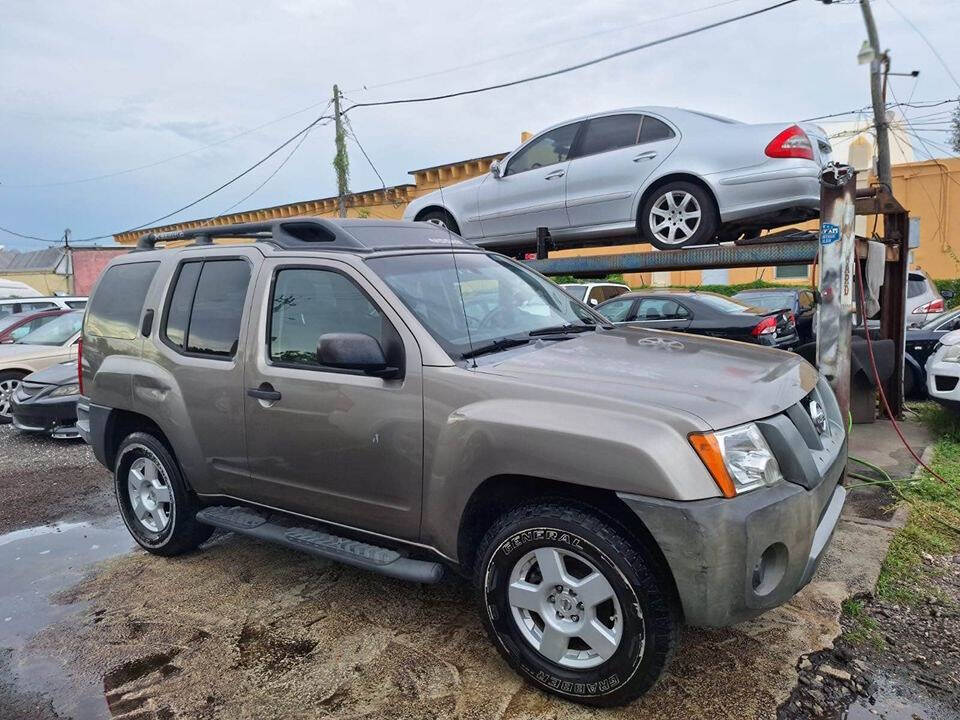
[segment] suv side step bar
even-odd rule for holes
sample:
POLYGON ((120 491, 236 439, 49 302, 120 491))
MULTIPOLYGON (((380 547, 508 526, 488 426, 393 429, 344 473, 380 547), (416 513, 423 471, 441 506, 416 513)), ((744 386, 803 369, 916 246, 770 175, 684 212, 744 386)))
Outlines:
POLYGON ((403 580, 422 583, 436 583, 443 577, 444 569, 440 563, 410 559, 396 551, 333 535, 318 529, 270 521, 284 517, 277 514, 270 515, 243 506, 214 506, 201 509, 196 516, 197 521, 222 529, 264 540, 314 555, 403 580))

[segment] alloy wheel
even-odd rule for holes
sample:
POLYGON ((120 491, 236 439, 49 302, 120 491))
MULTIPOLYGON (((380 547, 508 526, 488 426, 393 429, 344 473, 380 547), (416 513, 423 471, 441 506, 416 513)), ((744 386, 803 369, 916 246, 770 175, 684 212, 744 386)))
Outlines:
POLYGON ((427 220, 427 222, 436 225, 445 229, 449 229, 447 225, 442 219, 434 217, 427 220))
POLYGON ((553 547, 542 547, 528 553, 518 560, 511 573, 508 591, 508 600, 514 620, 523 638, 545 658, 565 668, 584 669, 596 667, 612 657, 621 643, 623 632, 623 614, 612 585, 593 563, 577 553, 553 547))
POLYGON ((128 471, 127 482, 128 493, 133 514, 139 523, 148 530, 155 533, 162 532, 169 523, 173 507, 173 497, 169 481, 164 470, 150 457, 138 457, 131 465, 128 471))
POLYGON ((695 234, 700 225, 702 210, 696 197, 690 193, 682 190, 671 190, 666 192, 658 198, 651 208, 649 218, 650 229, 654 236, 664 244, 673 245, 679 245, 685 242, 695 234))
POLYGON ((0 417, 10 418, 12 414, 12 403, 13 397, 20 384, 20 380, 11 378, 6 380, 0 381, 0 417))

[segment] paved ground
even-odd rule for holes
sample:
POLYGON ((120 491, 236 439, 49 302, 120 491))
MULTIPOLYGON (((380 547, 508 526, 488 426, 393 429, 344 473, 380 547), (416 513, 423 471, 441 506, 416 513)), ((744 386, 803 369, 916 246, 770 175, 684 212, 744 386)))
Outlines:
MULTIPOLYGON (((480 628, 470 587, 458 580, 431 587, 409 585, 229 535, 218 535, 202 552, 172 561, 138 551, 121 553, 101 564, 79 585, 71 578, 84 559, 130 543, 113 520, 108 476, 93 466, 86 446, 23 445, 22 455, 7 449, 10 436, 3 434, 3 454, 28 468, 28 473, 0 472, 5 489, 24 499, 4 528, 109 513, 100 520, 37 537, 0 536, 0 565, 31 553, 51 564, 42 579, 25 576, 0 595, 0 621, 8 614, 19 631, 7 633, 7 654, 0 623, 0 717, 37 718, 114 716, 140 719, 181 717, 252 718, 345 717, 410 718, 773 718, 796 685, 800 656, 828 647, 840 631, 840 602, 873 587, 892 529, 850 517, 841 523, 830 551, 814 581, 789 604, 757 620, 724 631, 687 631, 672 669, 649 694, 631 707, 598 713, 559 701, 529 688, 503 664, 480 628), (35 486, 64 468, 80 468, 90 480, 79 483, 82 504, 70 502, 71 491, 42 492, 35 486), (51 607, 42 597, 48 593, 57 599, 51 607)), ((859 425, 854 434, 854 455, 878 445, 859 425), (859 437, 871 446, 857 451, 859 437)))

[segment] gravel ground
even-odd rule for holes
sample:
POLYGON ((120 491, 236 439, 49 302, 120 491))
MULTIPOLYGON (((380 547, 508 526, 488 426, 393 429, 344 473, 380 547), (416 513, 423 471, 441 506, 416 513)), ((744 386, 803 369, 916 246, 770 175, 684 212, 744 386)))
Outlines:
POLYGON ((960 556, 926 557, 925 562, 932 573, 926 602, 914 607, 892 605, 866 594, 853 599, 857 609, 855 614, 847 613, 842 617, 844 632, 833 648, 800 659, 799 682, 789 701, 781 709, 780 720, 799 720, 809 718, 922 718, 926 720, 952 720, 960 716, 960 556))
POLYGON ((0 426, 0 501, 0 533, 52 522, 56 520, 93 519, 115 512, 110 475, 95 459, 90 447, 78 440, 54 440, 47 437, 23 434, 6 424, 0 426))

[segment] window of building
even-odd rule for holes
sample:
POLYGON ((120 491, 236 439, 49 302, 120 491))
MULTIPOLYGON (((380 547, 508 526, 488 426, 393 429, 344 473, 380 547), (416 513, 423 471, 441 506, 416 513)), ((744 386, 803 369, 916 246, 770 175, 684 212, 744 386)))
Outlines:
POLYGON ((318 338, 327 333, 361 333, 376 338, 387 356, 390 348, 400 342, 395 330, 381 312, 350 279, 338 272, 303 268, 292 268, 279 270, 274 284, 270 325, 269 358, 276 363, 321 368, 317 355, 318 338))
POLYGON ((169 303, 164 331, 166 340, 178 349, 197 354, 228 358, 236 353, 241 323, 250 277, 250 266, 244 259, 189 261, 181 266, 169 303))
POLYGON ((578 152, 578 156, 589 155, 632 146, 637 144, 640 130, 641 115, 622 114, 591 119, 588 123, 578 152))
POLYGON ((108 268, 100 280, 91 301, 86 322, 86 332, 92 335, 120 339, 134 339, 139 331, 139 322, 146 294, 159 264, 158 262, 143 262, 119 264, 108 268))
POLYGON ((510 160, 505 174, 510 175, 562 162, 568 158, 572 144, 582 123, 572 123, 549 131, 533 141, 521 150, 514 158, 510 160))
POLYGON ((807 279, 809 276, 810 265, 790 265, 788 266, 779 266, 775 268, 774 279, 807 279))

